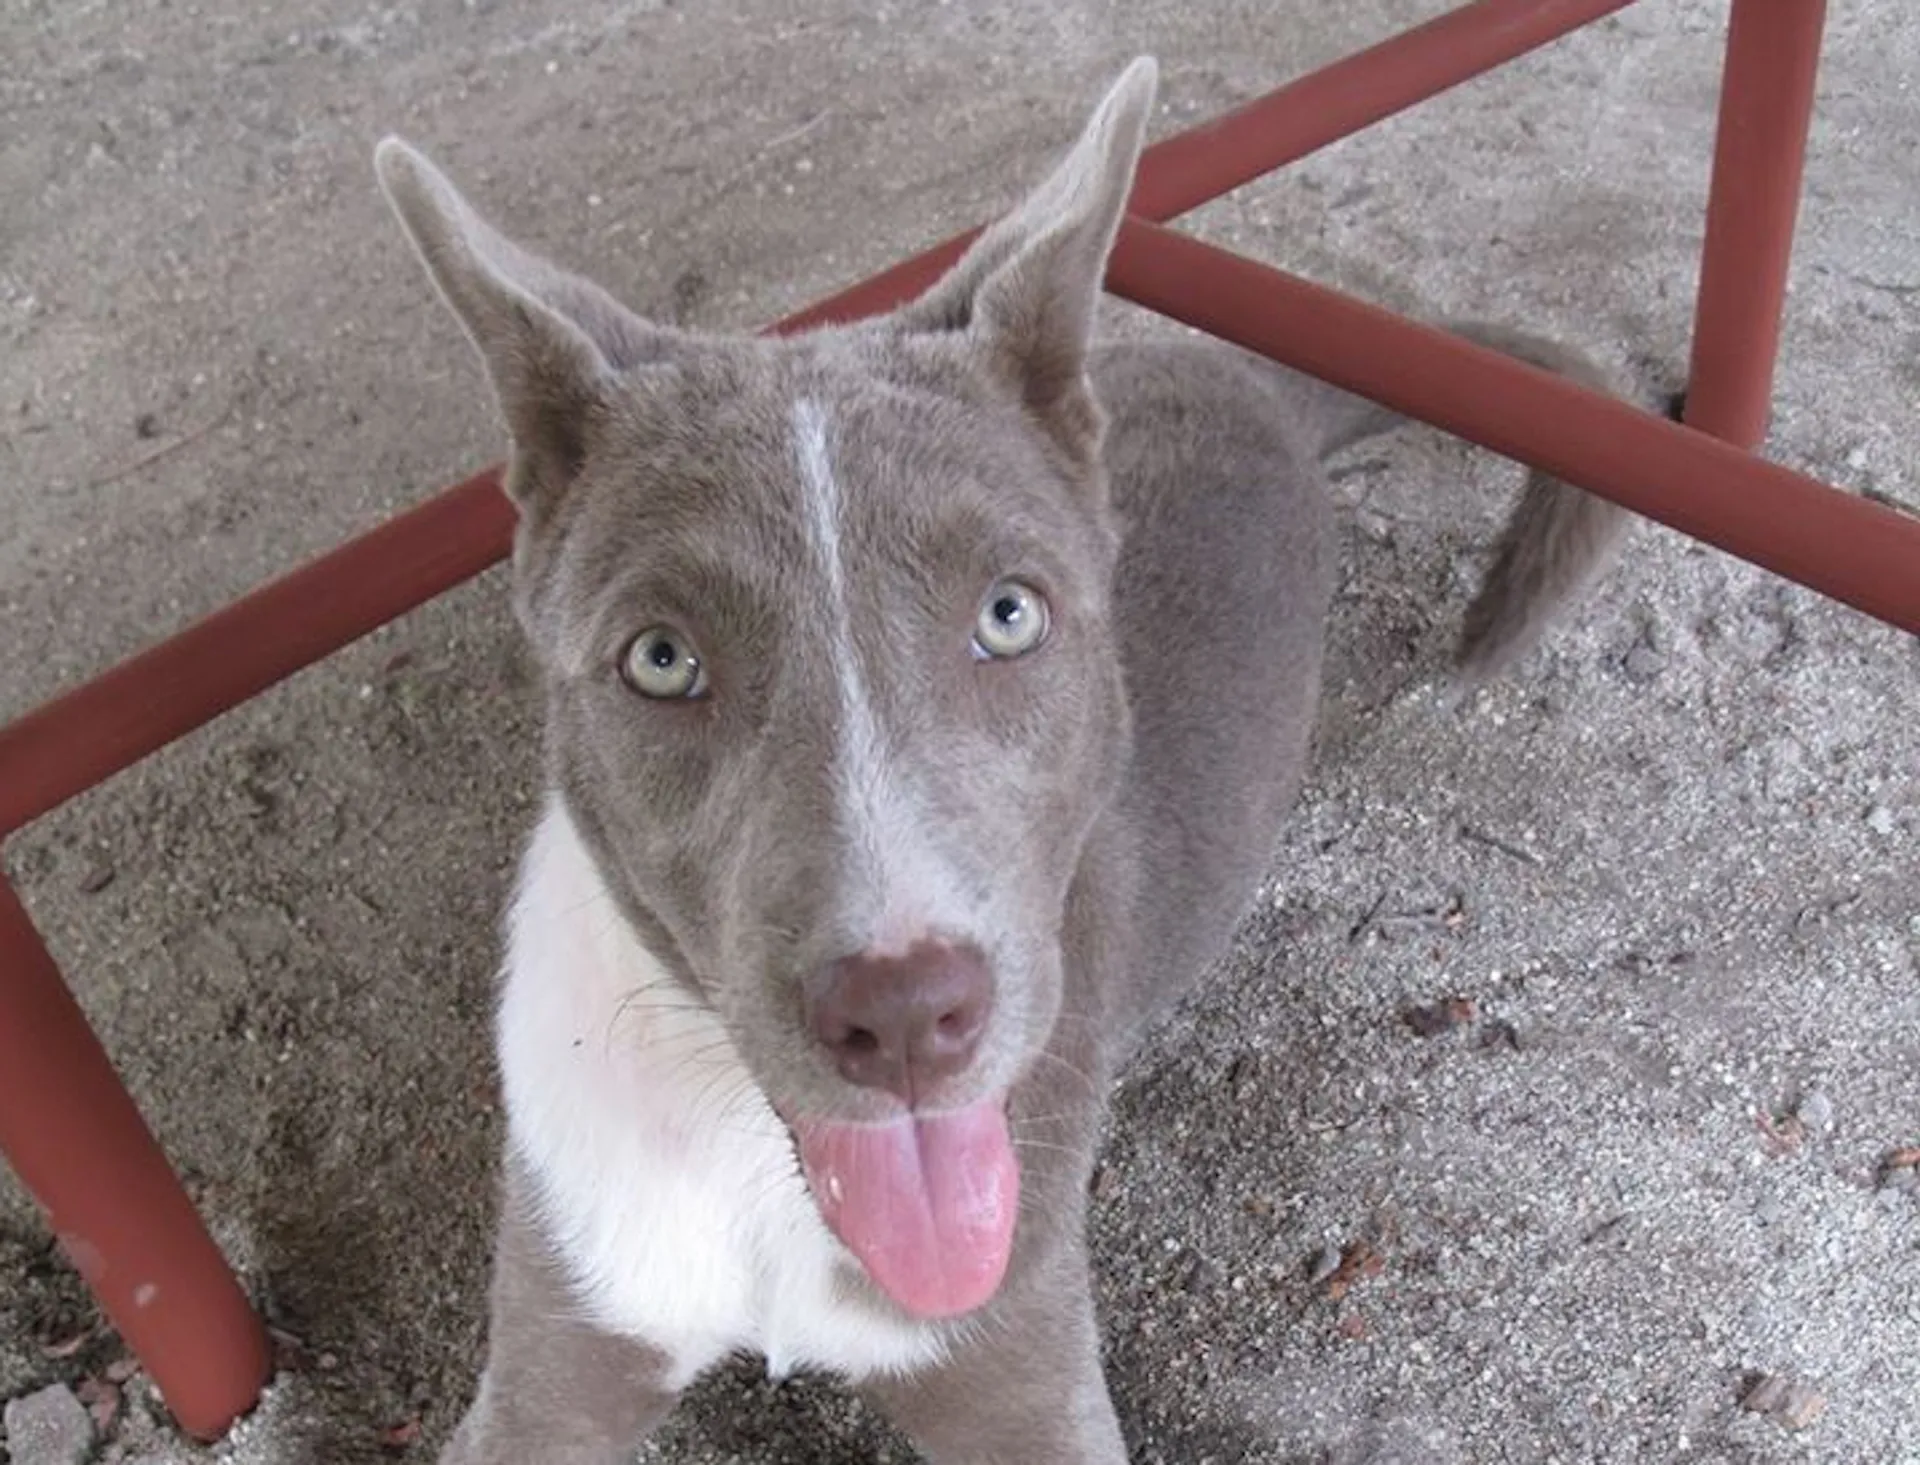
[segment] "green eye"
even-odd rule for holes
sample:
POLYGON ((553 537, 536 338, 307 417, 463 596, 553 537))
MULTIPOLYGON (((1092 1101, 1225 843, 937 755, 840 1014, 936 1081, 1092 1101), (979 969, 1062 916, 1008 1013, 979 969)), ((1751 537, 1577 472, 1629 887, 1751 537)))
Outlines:
POLYGON ((704 665, 692 642, 681 632, 669 626, 655 626, 642 631, 628 645, 621 659, 620 671, 623 679, 630 688, 648 698, 664 700, 697 698, 705 694, 707 681, 704 665))
POLYGON ((1047 602, 1037 589, 1021 581, 1009 579, 997 582, 986 595, 977 614, 972 645, 976 659, 1011 659, 1027 654, 1040 645, 1047 634, 1050 618, 1047 602))

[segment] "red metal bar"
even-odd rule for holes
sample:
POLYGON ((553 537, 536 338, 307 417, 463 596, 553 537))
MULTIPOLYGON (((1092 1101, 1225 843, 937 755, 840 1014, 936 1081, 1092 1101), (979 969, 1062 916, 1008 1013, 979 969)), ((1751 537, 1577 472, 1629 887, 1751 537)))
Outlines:
POLYGON ((233 706, 495 563, 509 544, 513 517, 491 470, 448 490, 252 593, 0 729, 0 837, 18 828, 233 706))
POLYGON ((1110 288, 1136 302, 1567 480, 1915 634, 1920 634, 1920 521, 1759 459, 1731 445, 1500 354, 1158 226, 1131 219, 1123 228, 1108 278, 1110 288))
POLYGON ((1730 19, 1685 412, 1687 424, 1751 450, 1765 438, 1796 215, 1801 197, 1805 147, 1812 114, 1826 0, 1734 0, 1730 19))
MULTIPOLYGON (((496 467, 345 544, 0 730, 0 838, 291 674, 490 566, 508 551, 512 515, 494 488, 496 467)), ((1146 150, 1133 198, 1135 209, 1157 220, 1172 216, 1623 7, 1633 0, 1477 0, 1146 150)), ((879 312, 916 295, 962 252, 972 233, 957 237, 770 328, 790 332, 879 312)))
MULTIPOLYGON (((1166 139, 1144 151, 1128 211, 1153 222, 1166 222, 1227 192, 1631 4, 1635 0, 1477 0, 1268 93, 1218 118, 1166 139)), ((872 278, 793 315, 773 329, 792 332, 865 317, 895 307, 920 294, 958 259, 978 229, 948 240, 872 278)))
POLYGON ((1617 11, 1634 0, 1478 0, 1312 73, 1209 123, 1181 133, 1153 148, 1155 166, 1142 172, 1129 206, 1132 212, 1160 223, 1617 11))
POLYGON ((252 1405, 269 1372, 269 1353, 264 1330, 103 1051, 10 885, 0 879, 0 1149, 46 1211, 53 1232, 130 1348, 141 1358, 181 1427, 202 1439, 214 1439, 252 1405))

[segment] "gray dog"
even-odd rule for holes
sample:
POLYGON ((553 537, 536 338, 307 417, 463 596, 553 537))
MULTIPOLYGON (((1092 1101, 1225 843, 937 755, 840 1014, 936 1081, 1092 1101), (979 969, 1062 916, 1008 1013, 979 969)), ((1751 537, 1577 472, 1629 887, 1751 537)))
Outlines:
MULTIPOLYGON (((379 176, 436 283, 480 349, 511 431, 515 602, 544 674, 549 796, 520 873, 497 1026, 509 1129, 488 1358, 478 1395, 444 1458, 461 1465, 625 1459, 694 1377, 736 1351, 849 1378, 938 1461, 1119 1465, 1126 1455, 1100 1366, 1082 1207, 1110 1081, 1140 1032, 1222 954, 1262 875, 1309 753, 1332 568, 1323 456, 1394 419, 1344 394, 1215 344, 1092 346, 1095 307, 1155 90, 1147 60, 1124 73, 1064 162, 922 299, 883 319, 779 341, 691 336, 654 325, 497 235, 422 157, 391 139, 377 153, 379 176)), ((1462 664, 1476 677, 1506 664, 1607 557, 1623 516, 1563 484, 1532 480, 1469 619, 1462 664)), ((1479 332, 1552 368, 1592 376, 1574 357, 1522 338, 1479 332)))

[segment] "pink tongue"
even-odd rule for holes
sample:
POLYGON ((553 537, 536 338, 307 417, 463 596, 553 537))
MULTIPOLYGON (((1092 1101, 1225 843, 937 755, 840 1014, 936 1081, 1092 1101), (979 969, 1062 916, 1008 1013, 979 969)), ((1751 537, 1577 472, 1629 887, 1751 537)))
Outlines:
POLYGON ((802 1121, 796 1127, 803 1169, 825 1221, 883 1290, 905 1311, 929 1319, 963 1314, 984 1305, 998 1289, 1008 1263, 1018 1199, 1019 1176, 1001 1100, 995 1097, 955 1113, 908 1117, 878 1125, 802 1121))

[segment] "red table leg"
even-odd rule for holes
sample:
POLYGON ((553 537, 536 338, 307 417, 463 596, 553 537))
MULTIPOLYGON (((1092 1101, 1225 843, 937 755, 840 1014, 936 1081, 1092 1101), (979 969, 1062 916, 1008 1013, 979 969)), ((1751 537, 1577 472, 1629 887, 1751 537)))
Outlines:
POLYGON ((1125 298, 1560 477, 1913 633, 1920 634, 1920 519, 1817 481, 1614 397, 1255 261, 1143 220, 1129 219, 1122 227, 1106 283, 1125 298))
POLYGON ((1773 376, 1825 13, 1825 0, 1734 0, 1730 21, 1684 420, 1691 426, 1751 450, 1759 446, 1766 433, 1773 376))
POLYGON ((11 886, 0 878, 0 1150, 48 1214, 52 1230, 130 1348, 139 1356, 181 1427, 200 1438, 214 1439, 253 1404, 270 1369, 264 1330, 116 1074, 11 886))

